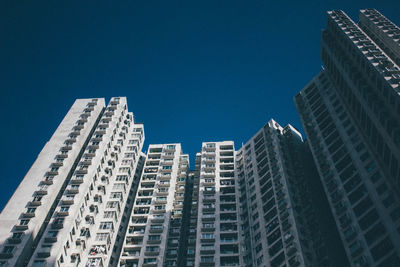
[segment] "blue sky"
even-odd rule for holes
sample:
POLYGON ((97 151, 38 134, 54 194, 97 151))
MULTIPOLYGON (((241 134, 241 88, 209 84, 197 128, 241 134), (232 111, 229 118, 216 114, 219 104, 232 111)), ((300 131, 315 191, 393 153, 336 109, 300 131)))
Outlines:
POLYGON ((21 180, 76 98, 105 97, 107 101, 113 96, 128 96, 128 109, 134 113, 137 121, 145 123, 146 149, 149 143, 162 143, 181 142, 185 153, 191 153, 191 158, 200 150, 202 141, 234 140, 237 149, 272 117, 283 125, 289 122, 301 130, 301 126, 293 102, 293 96, 318 73, 321 67, 320 52, 320 34, 325 25, 327 10, 342 9, 357 21, 359 8, 376 8, 397 24, 400 24, 400 1, 240 1, 201 1, 1 1, 0 6, 0 83, 2 95, 0 110, 2 115, 1 138, 1 166, 0 209, 4 206, 21 180))

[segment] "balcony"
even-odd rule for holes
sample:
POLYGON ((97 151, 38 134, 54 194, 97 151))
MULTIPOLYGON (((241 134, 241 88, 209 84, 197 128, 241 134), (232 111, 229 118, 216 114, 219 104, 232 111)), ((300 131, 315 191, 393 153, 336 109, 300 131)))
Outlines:
POLYGON ((201 232, 214 232, 215 230, 215 226, 211 226, 213 227, 203 227, 201 228, 201 232))
POLYGON ((87 174, 88 173, 88 169, 87 166, 83 166, 85 167, 81 167, 81 168, 76 170, 76 174, 82 174, 80 175, 84 174, 87 174))
POLYGON ((61 229, 63 228, 64 220, 62 219, 55 219, 51 226, 52 229, 61 229))
POLYGON ((158 187, 169 187, 170 185, 170 183, 165 181, 161 181, 158 183, 158 187))
POLYGON ((28 229, 28 224, 17 224, 19 225, 15 225, 15 229, 18 230, 24 231, 28 229))
POLYGON ((162 209, 155 209, 153 210, 153 214, 162 214, 166 213, 166 209, 164 208, 162 209))
POLYGON ((220 254, 238 254, 239 252, 238 245, 221 245, 220 248, 220 254))
POLYGON ((30 218, 35 217, 35 212, 33 211, 29 211, 29 208, 28 211, 24 212, 23 215, 24 218, 30 218))
POLYGON ((211 255, 215 254, 215 249, 212 245, 213 248, 203 248, 203 246, 200 250, 200 254, 203 255, 211 255))
POLYGON ((206 195, 210 195, 215 194, 216 190, 215 192, 215 189, 211 189, 213 190, 207 190, 203 191, 203 194, 206 195))
POLYGON ((38 252, 37 255, 40 258, 46 258, 50 256, 51 248, 52 247, 41 247, 38 252))
POLYGON ((165 167, 161 168, 161 172, 164 173, 171 173, 172 171, 172 167, 170 168, 165 168, 169 166, 163 166, 165 167))
MULTIPOLYGON (((0 255, 0 259, 9 259, 13 257, 13 256, 12 252, 1 252, 0 255)), ((9 266, 7 265, 2 265, 5 266, 9 266)))
POLYGON ((52 176, 47 176, 42 182, 42 184, 48 185, 52 185, 53 183, 54 177, 52 176))
POLYGON ((165 220, 164 217, 155 217, 151 219, 151 223, 164 223, 165 220))
POLYGON ((66 191, 67 191, 68 194, 78 194, 79 192, 79 187, 74 187, 76 186, 72 187, 71 186, 69 187, 68 187, 66 191))
POLYGON ((203 175, 204 178, 215 178, 215 172, 204 172, 203 175))
POLYGON ((203 149, 207 151, 215 151, 216 149, 216 145, 213 143, 208 143, 210 144, 205 144, 205 146, 203 146, 203 149))
POLYGON ((168 181, 172 178, 171 177, 170 173, 162 173, 160 177, 160 181, 168 181))
POLYGON ((169 192, 167 191, 157 191, 156 194, 158 196, 167 196, 169 192))
POLYGON ((215 266, 215 262, 213 261, 200 261, 200 266, 203 267, 211 267, 215 266))
POLYGON ((65 217, 69 215, 69 214, 68 210, 64 210, 62 211, 57 211, 57 213, 56 213, 58 217, 65 217))
POLYGON ((202 237, 201 240, 202 243, 213 243, 215 242, 215 238, 213 237, 202 237))
POLYGON ((58 153, 57 158, 68 158, 68 154, 66 153, 61 153, 63 154, 59 154, 58 153))
POLYGON ((155 227, 150 227, 149 232, 152 233, 162 233, 163 231, 163 227, 161 226, 162 227, 153 228, 155 227))
POLYGON ((48 191, 47 192, 48 188, 48 185, 42 185, 44 186, 40 186, 39 188, 36 192, 37 195, 47 195, 48 191))
POLYGON ((82 178, 84 177, 78 176, 78 177, 76 176, 74 177, 70 180, 71 184, 82 184, 84 179, 82 178))
POLYGON ((47 172, 46 175, 49 176, 55 176, 59 174, 58 172, 58 168, 53 168, 47 172))
POLYGON ((102 258, 90 258, 85 266, 88 267, 102 267, 104 266, 102 260, 102 258))
MULTIPOLYGON (((102 136, 100 135, 105 135, 106 133, 106 128, 102 128, 98 127, 95 132, 95 135, 102 136)), ((102 137, 95 137, 96 138, 92 140, 94 141, 102 141, 102 137)))
POLYGON ((155 204, 166 204, 167 203, 167 199, 161 198, 162 199, 157 199, 156 197, 155 204))
POLYGON ((143 237, 127 237, 126 240, 126 246, 139 246, 143 245, 143 237))
POLYGON ((80 165, 83 166, 90 166, 92 163, 92 158, 86 158, 80 162, 80 165))
POLYGON ((156 163, 158 166, 160 162, 162 166, 167 166, 167 165, 169 166, 174 164, 172 163, 174 163, 172 159, 166 160, 165 159, 163 160, 159 161, 161 162, 157 161, 156 163))
POLYGON ((63 196, 61 200, 61 203, 64 205, 70 205, 74 204, 74 197, 72 196, 63 196))
POLYGON ((83 155, 86 157, 90 157, 91 158, 95 157, 96 151, 94 150, 86 150, 85 154, 83 155))
POLYGON ((51 166, 52 167, 57 167, 55 168, 63 166, 63 162, 60 158, 60 160, 56 160, 58 161, 52 163, 51 166))
POLYGON ((148 239, 147 242, 147 244, 161 244, 161 239, 148 239))
POLYGON ((174 157, 174 153, 170 152, 168 153, 166 153, 163 155, 163 159, 173 159, 174 157))
POLYGON ((46 236, 44 240, 46 243, 53 243, 57 242, 57 236, 56 236, 48 235, 50 236, 46 236))
POLYGON ((72 144, 65 144, 61 149, 65 151, 72 150, 72 144))
POLYGON ((156 251, 145 251, 144 255, 147 256, 158 256, 160 252, 159 250, 154 250, 156 251))
POLYGON ((216 161, 215 157, 206 157, 204 160, 205 163, 215 163, 216 161))

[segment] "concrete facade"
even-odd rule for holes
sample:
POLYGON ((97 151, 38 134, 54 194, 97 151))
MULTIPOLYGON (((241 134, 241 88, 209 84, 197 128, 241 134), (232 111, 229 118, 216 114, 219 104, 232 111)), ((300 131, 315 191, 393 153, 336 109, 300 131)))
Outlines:
POLYGON ((5 221, 2 225, 2 243, 1 266, 110 266, 116 260, 111 256, 119 228, 124 215, 128 195, 131 189, 133 177, 144 141, 143 125, 134 123, 132 114, 127 111, 126 98, 111 98, 109 105, 105 108, 104 99, 77 100, 37 159, 1 214, 0 219, 5 221))
POLYGON ((235 185, 234 164, 235 149, 232 141, 224 142, 203 142, 199 162, 199 171, 198 214, 196 234, 195 259, 194 266, 241 266, 239 243, 238 214, 237 210, 238 204, 238 196, 235 185))
POLYGON ((399 166, 400 154, 400 85, 399 46, 400 32, 398 28, 374 9, 360 11, 360 21, 358 25, 341 10, 329 11, 327 15, 327 27, 322 34, 322 57, 324 68, 295 98, 296 103, 323 186, 326 194, 349 261, 352 266, 400 266, 400 209, 399 192, 400 170, 399 166))
POLYGON ((241 243, 242 247, 243 266, 263 266, 267 267, 290 266, 346 266, 344 251, 333 254, 328 243, 339 241, 338 233, 329 235, 324 230, 326 222, 321 220, 319 207, 317 203, 321 203, 325 200, 317 195, 322 192, 322 188, 318 182, 311 157, 306 157, 310 153, 302 139, 301 135, 292 125, 280 126, 275 120, 271 120, 256 133, 236 154, 236 165, 237 187, 240 194, 240 227, 242 231, 241 243))
POLYGON ((182 154, 181 144, 164 144, 162 145, 150 145, 147 155, 143 173, 141 177, 132 211, 129 217, 128 228, 120 257, 119 266, 125 266, 129 267, 138 266, 156 267, 157 266, 177 266, 178 255, 181 226, 186 179, 189 163, 188 155, 182 154))

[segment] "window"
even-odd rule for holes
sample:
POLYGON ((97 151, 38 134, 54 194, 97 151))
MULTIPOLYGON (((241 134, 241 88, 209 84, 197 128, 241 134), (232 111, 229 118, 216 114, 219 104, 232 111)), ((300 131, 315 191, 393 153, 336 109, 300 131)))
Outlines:
POLYGON ((13 232, 12 238, 21 238, 23 234, 22 232, 15 232, 14 234, 13 232))
POLYGON ((100 231, 101 230, 113 229, 113 223, 111 222, 101 222, 100 226, 99 227, 100 231))
POLYGON ((119 172, 124 173, 129 173, 130 171, 130 167, 121 167, 120 169, 119 167, 119 172))
POLYGON ((27 211, 27 213, 35 213, 36 208, 28 208, 27 211))
POLYGON ((211 251, 215 249, 214 245, 201 245, 201 250, 211 250, 211 251))
POLYGON ((111 198, 123 199, 122 198, 122 192, 112 192, 111 194, 111 198))
POLYGON ((157 259, 155 258, 145 258, 143 263, 146 264, 152 263, 156 263, 157 261, 157 259))
POLYGON ((40 196, 35 196, 33 200, 34 202, 38 202, 41 201, 42 197, 40 196))
POLYGON ((68 212, 69 208, 69 206, 63 206, 60 208, 60 212, 68 212))
POLYGON ((214 234, 210 233, 202 233, 202 239, 214 239, 214 234))
POLYGON ((153 240, 154 241, 161 240, 161 236, 159 235, 149 235, 148 240, 153 240))
POLYGON ((58 231, 49 231, 47 236, 50 237, 56 237, 58 233, 58 231))
POLYGON ((209 263, 214 262, 214 257, 212 256, 202 256, 201 258, 201 262, 204 263, 209 263))
POLYGON ((63 224, 64 220, 64 218, 57 218, 54 220, 54 224, 63 224))
POLYGON ((116 212, 114 211, 106 211, 105 210, 104 215, 103 217, 106 218, 116 218, 116 212))
POLYGON ((389 237, 386 237, 386 238, 373 248, 371 249, 371 253, 375 261, 377 261, 383 257, 387 254, 392 251, 393 247, 393 245, 389 237))
POLYGON ((160 249, 158 246, 146 246, 146 252, 158 252, 160 249))
POLYGON ((150 228, 150 230, 162 230, 163 228, 163 226, 161 225, 151 225, 150 228))
POLYGON ((97 233, 96 237, 96 241, 104 241, 108 239, 109 235, 109 233, 97 233))
POLYGON ((26 219, 24 219, 20 221, 20 225, 28 225, 30 220, 26 219))
POLYGON ((116 180, 117 181, 127 181, 128 180, 128 176, 126 175, 117 175, 116 180))
POLYGON ((6 254, 12 253, 12 252, 14 248, 14 246, 4 246, 3 251, 3 253, 8 253, 6 254))

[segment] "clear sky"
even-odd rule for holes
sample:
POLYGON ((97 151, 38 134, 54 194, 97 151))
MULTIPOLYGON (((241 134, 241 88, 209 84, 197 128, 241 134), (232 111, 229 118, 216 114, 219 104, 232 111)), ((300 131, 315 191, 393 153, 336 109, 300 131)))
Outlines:
POLYGON ((151 143, 181 142, 184 151, 192 156, 200 150, 202 141, 234 140, 237 149, 272 117, 282 125, 290 123, 300 130, 301 126, 293 102, 293 96, 317 74, 321 68, 320 51, 320 34, 325 25, 327 10, 341 9, 358 21, 358 9, 375 7, 394 22, 400 25, 400 0, 371 1, 367 0, 284 1, 238 0, 156 1, 6 1, 0 2, 0 85, 2 99, 0 109, 2 115, 1 136, 0 210, 4 206, 76 98, 105 97, 107 102, 112 96, 128 96, 128 109, 134 113, 137 121, 144 123, 146 136, 145 149, 151 143))

